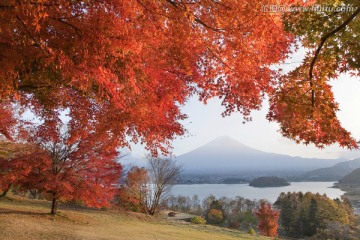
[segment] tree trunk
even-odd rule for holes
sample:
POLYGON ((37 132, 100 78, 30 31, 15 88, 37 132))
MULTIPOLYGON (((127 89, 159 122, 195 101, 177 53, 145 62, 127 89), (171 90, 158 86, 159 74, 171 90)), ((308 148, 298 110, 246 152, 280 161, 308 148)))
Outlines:
POLYGON ((7 194, 10 189, 12 184, 9 184, 8 188, 6 188, 0 196, 0 200, 2 198, 5 198, 7 194))
POLYGON ((153 215, 155 214, 157 209, 159 205, 161 193, 156 193, 155 195, 152 203, 151 206, 149 213, 149 215, 153 215))
POLYGON ((56 198, 53 196, 52 202, 51 215, 55 215, 57 211, 57 208, 58 202, 57 198, 56 198))

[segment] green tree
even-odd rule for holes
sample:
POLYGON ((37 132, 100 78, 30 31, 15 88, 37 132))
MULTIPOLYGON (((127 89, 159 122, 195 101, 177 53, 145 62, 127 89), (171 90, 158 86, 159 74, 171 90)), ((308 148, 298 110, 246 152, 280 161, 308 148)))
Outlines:
POLYGON ((273 204, 279 209, 281 209, 280 216, 280 221, 281 225, 284 229, 287 234, 291 236, 294 231, 294 229, 298 228, 303 229, 303 223, 301 222, 295 222, 295 212, 303 198, 303 194, 301 192, 297 193, 289 193, 291 192, 285 193, 283 192, 278 196, 277 201, 273 204))
POLYGON ((320 230, 328 229, 327 228, 331 222, 337 222, 340 224, 347 226, 352 226, 354 220, 348 201, 339 199, 335 200, 329 199, 326 195, 314 194, 309 192, 304 195, 301 193, 281 193, 275 204, 281 213, 280 216, 281 224, 284 229, 286 235, 295 237, 312 236, 316 234, 320 230), (291 202, 294 204, 291 209, 289 206, 291 202))
POLYGON ((313 235, 315 232, 316 234, 316 230, 318 227, 318 222, 316 218, 317 210, 318 206, 317 205, 317 201, 315 198, 311 198, 310 202, 309 211, 309 215, 306 227, 306 230, 311 233, 310 235, 313 235))

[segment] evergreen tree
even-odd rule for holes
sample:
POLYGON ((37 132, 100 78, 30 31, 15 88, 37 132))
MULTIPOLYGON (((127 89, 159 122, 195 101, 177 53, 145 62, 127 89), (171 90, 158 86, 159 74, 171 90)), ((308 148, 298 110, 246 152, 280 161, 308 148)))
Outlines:
POLYGON ((281 193, 274 205, 280 210, 280 222, 287 236, 298 237, 302 237, 306 236, 308 237, 316 235, 319 231, 322 232, 327 229, 330 223, 338 223, 345 226, 352 226, 354 219, 351 206, 347 199, 338 199, 334 200, 330 199, 325 195, 315 194, 309 192, 305 194, 299 193, 281 193))

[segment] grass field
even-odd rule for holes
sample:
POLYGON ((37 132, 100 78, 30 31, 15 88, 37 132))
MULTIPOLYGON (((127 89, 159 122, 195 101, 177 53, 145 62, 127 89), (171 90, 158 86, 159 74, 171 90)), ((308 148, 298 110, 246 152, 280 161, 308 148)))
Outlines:
POLYGON ((163 216, 152 217, 137 213, 125 212, 114 210, 93 210, 89 209, 60 206, 59 214, 54 217, 48 214, 51 205, 47 201, 29 200, 16 197, 9 198, 0 200, 0 239, 6 240, 39 239, 43 240, 84 239, 108 239, 141 240, 147 239, 152 240, 179 240, 192 239, 215 240, 264 239, 269 239, 261 236, 252 236, 243 232, 206 225, 197 225, 166 220, 163 216))

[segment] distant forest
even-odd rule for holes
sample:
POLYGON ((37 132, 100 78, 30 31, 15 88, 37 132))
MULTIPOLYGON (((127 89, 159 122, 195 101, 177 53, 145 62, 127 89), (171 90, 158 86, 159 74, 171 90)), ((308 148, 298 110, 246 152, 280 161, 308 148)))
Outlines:
POLYGON ((260 177, 253 180, 249 183, 249 186, 258 187, 273 187, 288 186, 291 184, 285 180, 285 179, 273 176, 269 176, 271 177, 260 177))

